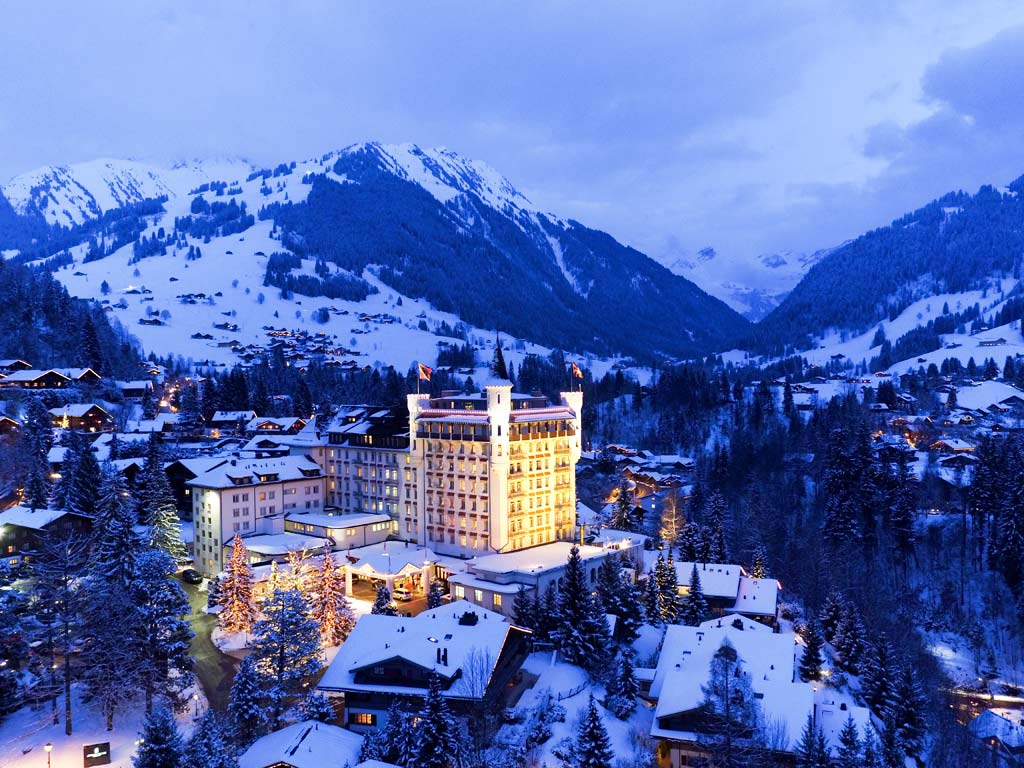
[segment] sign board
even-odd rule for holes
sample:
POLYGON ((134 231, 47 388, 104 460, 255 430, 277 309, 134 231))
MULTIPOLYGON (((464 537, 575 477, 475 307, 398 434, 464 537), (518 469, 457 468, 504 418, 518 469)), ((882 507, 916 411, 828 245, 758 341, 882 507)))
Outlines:
POLYGON ((90 768, 93 766, 107 765, 111 763, 111 759, 110 742, 101 743, 86 745, 83 748, 83 760, 84 768, 90 768))

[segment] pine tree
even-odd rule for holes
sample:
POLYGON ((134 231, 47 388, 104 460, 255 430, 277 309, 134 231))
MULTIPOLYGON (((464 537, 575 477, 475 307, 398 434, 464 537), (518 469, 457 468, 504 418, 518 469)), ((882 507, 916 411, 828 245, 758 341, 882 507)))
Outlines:
POLYGON ((754 552, 753 561, 750 574, 751 578, 762 579, 768 577, 767 560, 767 550, 763 544, 758 544, 754 552))
POLYGON ((303 701, 301 709, 303 719, 308 720, 314 720, 325 723, 333 723, 337 718, 337 714, 330 700, 321 692, 313 690, 306 697, 303 701))
POLYGON ((243 659, 233 680, 228 707, 228 714, 238 745, 245 748, 262 735, 267 723, 267 712, 263 703, 265 699, 255 657, 250 655, 243 659))
POLYGON ((329 547, 325 547, 316 585, 316 589, 312 597, 312 617, 319 625, 324 646, 339 646, 350 634, 356 622, 355 615, 345 594, 343 576, 339 571, 329 547))
POLYGON ((606 687, 607 696, 604 704, 619 720, 626 720, 636 710, 636 700, 639 693, 639 687, 636 679, 630 650, 623 650, 618 656, 615 673, 606 687))
POLYGON ((212 710, 208 710, 201 718, 186 745, 181 768, 238 768, 238 762, 228 736, 226 727, 220 715, 212 710))
POLYGON ((263 618, 256 622, 253 631, 252 654, 256 659, 264 684, 264 690, 271 703, 271 727, 276 730, 282 713, 286 697, 295 692, 304 680, 321 669, 320 630, 315 621, 309 617, 308 606, 298 591, 277 589, 263 605, 263 618))
POLYGON ((609 527, 615 530, 628 531, 633 531, 635 527, 633 508, 633 493, 629 486, 629 482, 624 476, 620 483, 617 496, 614 502, 609 527))
POLYGON ((683 599, 680 612, 681 623, 688 626, 698 626, 704 619, 708 612, 708 605, 703 593, 699 573, 695 562, 692 567, 689 584, 689 591, 683 599))
POLYGON ((593 694, 590 694, 587 707, 581 718, 572 748, 572 768, 611 768, 614 758, 610 740, 599 711, 594 700, 593 694))
POLYGON ((825 640, 831 641, 834 636, 845 611, 845 599, 841 593, 837 592, 832 592, 827 598, 821 610, 820 620, 824 633, 825 640))
POLYGON ((439 676, 435 673, 430 675, 427 694, 415 729, 415 738, 410 764, 420 768, 455 768, 463 764, 463 753, 458 727, 441 692, 439 676))
POLYGON ((688 562, 702 562, 700 555, 703 549, 703 538, 700 525, 692 521, 684 524, 681 529, 678 541, 679 545, 679 555, 681 561, 688 562))
POLYGON ((218 618, 222 629, 227 632, 249 632, 255 621, 257 612, 253 598, 252 571, 247 550, 240 536, 236 533, 232 545, 232 554, 218 589, 220 604, 222 608, 218 618))
POLYGON ((83 701, 97 708, 105 718, 107 731, 113 730, 116 713, 124 710, 140 691, 140 680, 144 667, 139 641, 141 630, 140 616, 127 591, 119 584, 102 580, 90 580, 84 595, 81 618, 82 626, 82 651, 78 660, 81 670, 80 678, 85 687, 83 701), (116 622, 110 619, 116 615, 116 622))
POLYGON ((27 471, 24 483, 24 501, 33 510, 47 508, 51 491, 49 473, 48 454, 53 445, 53 434, 51 417, 41 398, 33 396, 26 406, 21 443, 27 463, 27 471))
POLYGON ((78 513, 91 516, 95 514, 97 509, 97 502, 103 480, 103 473, 95 454, 85 439, 80 437, 76 440, 80 448, 73 467, 74 476, 70 485, 67 508, 78 513))
POLYGON ((705 513, 705 518, 710 532, 709 551, 710 562, 721 563, 729 563, 729 554, 726 539, 726 524, 727 506, 724 498, 717 490, 709 497, 705 513))
POLYGON ((861 690, 867 704, 877 715, 882 716, 895 696, 895 677, 898 671, 896 668, 893 649, 888 639, 884 638, 869 646, 863 664, 863 672, 861 676, 861 690))
POLYGON ((395 603, 392 599, 390 591, 383 585, 377 586, 375 602, 371 608, 371 614, 378 615, 397 616, 397 607, 395 603))
POLYGON ((402 707, 398 697, 391 697, 388 706, 387 715, 383 727, 369 733, 365 736, 360 756, 361 761, 375 760, 398 765, 405 765, 413 753, 415 734, 410 715, 402 707))
POLYGON ((130 579, 139 542, 134 530, 134 514, 128 490, 121 473, 108 463, 104 468, 103 480, 100 487, 96 510, 93 544, 90 552, 89 575, 95 579, 111 581, 126 585, 130 579))
POLYGON ((913 755, 921 751, 927 727, 924 714, 927 701, 919 685, 912 669, 908 664, 902 664, 896 675, 892 695, 885 714, 887 722, 891 721, 898 732, 900 742, 907 753, 913 755))
POLYGON ((146 524, 149 528, 150 546, 166 553, 176 563, 184 562, 188 559, 187 550, 181 536, 181 526, 177 511, 177 505, 165 472, 158 463, 147 479, 147 507, 144 511, 146 524))
POLYGON ((800 679, 806 682, 819 679, 821 668, 824 662, 823 651, 823 639, 820 624, 812 618, 808 621, 804 635, 805 647, 800 662, 799 669, 800 679))
POLYGON ((542 641, 550 640, 552 633, 558 622, 558 594, 552 581, 545 590, 543 596, 537 595, 535 602, 536 625, 534 631, 536 639, 542 641))
POLYGON ((558 596, 557 615, 557 624, 551 634, 556 646, 568 662, 592 670, 601 660, 610 640, 608 626, 599 599, 590 592, 578 547, 574 545, 570 551, 561 589, 558 596))
POLYGON ((798 768, 830 768, 830 754, 822 731, 814 726, 813 717, 809 715, 796 750, 798 768))
POLYGON ((440 583, 437 579, 433 579, 430 584, 426 598, 426 609, 431 610, 443 606, 443 595, 441 590, 440 583))
POLYGON ((832 643, 838 655, 839 666, 844 670, 856 674, 859 670, 866 639, 866 634, 857 605, 847 599, 842 606, 841 617, 832 639, 832 643))
POLYGON ((536 619, 537 613, 535 609, 535 601, 524 585, 520 587, 515 596, 513 604, 513 618, 516 625, 531 629, 535 628, 536 619))
POLYGON ((148 550, 139 554, 135 561, 129 590, 138 618, 137 654, 140 660, 140 676, 145 696, 147 712, 151 710, 155 695, 166 698, 173 703, 180 703, 181 694, 193 681, 190 644, 193 634, 189 622, 182 617, 189 614, 190 609, 187 597, 177 582, 171 578, 177 567, 170 556, 160 550, 148 550))
POLYGON ((79 433, 71 431, 65 435, 63 442, 65 451, 61 463, 60 479, 54 484, 52 496, 52 503, 55 509, 71 509, 72 487, 77 476, 77 464, 82 452, 83 439, 79 433))
POLYGON ((752 689, 750 674, 743 669, 743 663, 735 649, 728 640, 724 640, 711 660, 707 682, 700 687, 704 697, 703 708, 710 724, 712 735, 702 745, 710 754, 716 764, 737 765, 749 749, 747 741, 750 730, 756 727, 761 717, 760 707, 752 689))
POLYGON ((172 714, 168 708, 161 706, 153 709, 146 717, 141 735, 142 741, 133 760, 133 768, 183 768, 184 741, 176 726, 172 714))
POLYGON ((652 569, 647 576, 643 599, 645 614, 649 623, 657 625, 662 623, 660 608, 660 591, 658 588, 658 583, 656 571, 652 569))
POLYGON ((495 350, 491 366, 491 373, 497 378, 505 380, 509 380, 509 372, 505 362, 500 337, 500 335, 496 337, 495 350))
POLYGON ((862 764, 862 744, 858 734, 858 730, 851 715, 847 719, 839 735, 839 750, 836 757, 835 768, 859 768, 862 764))
POLYGON ((869 725, 865 729, 863 744, 863 755, 862 762, 859 764, 861 768, 882 768, 881 758, 881 747, 876 736, 873 728, 869 725))

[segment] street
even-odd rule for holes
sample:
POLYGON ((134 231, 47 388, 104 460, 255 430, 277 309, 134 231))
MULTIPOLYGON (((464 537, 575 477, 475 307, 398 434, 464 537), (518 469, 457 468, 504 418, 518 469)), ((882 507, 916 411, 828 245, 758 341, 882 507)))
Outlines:
POLYGON ((194 633, 190 648, 195 661, 194 671, 211 707, 222 712, 226 710, 230 693, 230 689, 237 666, 236 662, 230 657, 222 653, 211 641, 210 635, 217 622, 216 616, 204 612, 208 593, 199 591, 198 586, 182 583, 192 610, 188 618, 194 633))

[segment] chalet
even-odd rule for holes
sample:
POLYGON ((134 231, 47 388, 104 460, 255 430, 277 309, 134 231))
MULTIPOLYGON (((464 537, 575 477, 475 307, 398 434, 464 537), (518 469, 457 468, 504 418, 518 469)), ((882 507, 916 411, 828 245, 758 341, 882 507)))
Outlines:
POLYGON ((29 370, 32 368, 31 364, 23 360, 17 359, 4 359, 0 361, 0 372, 8 373, 20 370, 29 370))
POLYGON ((38 389, 54 389, 65 388, 72 383, 70 378, 62 373, 53 370, 23 369, 14 371, 0 380, 0 387, 5 388, 38 389))
POLYGON ((62 407, 49 409, 53 426, 83 432, 96 432, 114 428, 110 414, 104 408, 92 403, 73 403, 62 407))
POLYGON ((64 536, 74 534, 86 534, 91 530, 92 520, 87 516, 66 510, 56 509, 42 509, 32 510, 27 506, 17 505, 0 512, 0 531, 4 531, 0 543, 0 554, 5 562, 15 566, 32 560, 41 544, 48 535, 64 536))
POLYGON ((90 368, 66 368, 64 369, 55 369, 57 372, 66 376, 74 383, 84 385, 94 385, 101 382, 102 378, 97 372, 90 368))
POLYGON ((241 424, 245 425, 257 417, 255 411, 249 410, 243 410, 239 411, 216 411, 210 421, 208 426, 215 429, 225 430, 234 430, 241 424))
POLYGON ((683 561, 675 563, 680 595, 688 595, 692 569, 696 566, 703 591, 712 615, 739 614, 772 627, 777 626, 778 603, 780 587, 776 580, 769 578, 753 578, 746 575, 741 566, 733 564, 697 563, 683 561))
POLYGON ((504 706, 509 683, 516 677, 529 652, 531 632, 510 623, 501 615, 461 601, 426 611, 412 618, 368 614, 362 616, 319 682, 318 691, 343 698, 345 722, 350 729, 361 733, 386 726, 388 704, 396 697, 403 699, 407 707, 415 710, 422 705, 431 676, 436 673, 440 679, 442 695, 455 715, 462 719, 478 717, 485 711, 500 711, 504 706))
POLYGON ((298 417, 257 417, 250 420, 245 427, 245 431, 250 434, 257 433, 273 433, 294 434, 300 431, 305 427, 307 422, 303 419, 298 417))
POLYGON ((318 768, 329 765, 356 765, 360 756, 363 739, 360 735, 335 725, 309 720, 293 724, 261 737, 238 757, 238 768, 318 768))
POLYGON ((225 461, 222 457, 199 457, 180 459, 166 464, 164 468, 171 486, 179 512, 183 513, 190 518, 192 511, 192 492, 188 482, 225 461))
POLYGON ((988 709, 979 714, 968 726, 968 731, 983 743, 994 755, 993 765, 1008 766, 1024 766, 1024 725, 1019 711, 1002 709, 988 709))
POLYGON ((152 394, 153 390, 153 381, 146 379, 142 380, 124 381, 115 381, 115 385, 125 399, 134 400, 140 400, 144 398, 147 392, 152 394))
POLYGON ((149 317, 147 318, 139 318, 138 321, 139 324, 149 326, 162 326, 166 324, 158 317, 149 317))
POLYGON ((988 339, 979 341, 978 344, 979 347, 991 347, 1002 346, 1006 344, 1006 339, 1000 337, 996 339, 988 339))
POLYGON ((14 436, 21 430, 21 423, 15 419, 5 415, 0 415, 0 440, 14 436))
POLYGON ((949 455, 960 453, 973 453, 975 449, 974 445, 958 438, 942 438, 929 445, 930 450, 949 455))

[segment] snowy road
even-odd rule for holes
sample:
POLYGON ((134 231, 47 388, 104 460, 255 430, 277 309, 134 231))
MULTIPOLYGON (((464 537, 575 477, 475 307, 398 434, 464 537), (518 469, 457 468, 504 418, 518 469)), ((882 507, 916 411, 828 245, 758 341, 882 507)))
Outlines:
POLYGON ((192 610, 189 619, 194 635, 190 648, 195 661, 195 672, 211 707, 219 711, 224 711, 227 705, 232 681, 236 670, 235 662, 215 647, 210 638, 211 632, 216 623, 216 617, 203 611, 208 596, 193 585, 183 584, 192 610))

